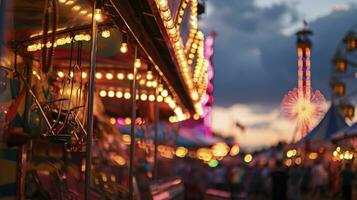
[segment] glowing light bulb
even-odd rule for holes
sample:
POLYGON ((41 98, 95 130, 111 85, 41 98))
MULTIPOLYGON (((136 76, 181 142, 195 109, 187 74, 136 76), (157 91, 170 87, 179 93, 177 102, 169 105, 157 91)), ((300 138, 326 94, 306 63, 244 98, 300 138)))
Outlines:
POLYGON ((151 81, 147 81, 146 86, 148 87, 152 87, 152 82, 151 81))
POLYGON ((140 98, 142 101, 146 101, 147 99, 147 95, 145 94, 141 94, 140 98))
POLYGON ((157 99, 158 102, 162 102, 163 100, 163 98, 160 94, 157 98, 157 99))
POLYGON ((74 5, 72 9, 76 11, 78 11, 82 8, 80 6, 76 5, 75 6, 74 5))
POLYGON ((125 92, 124 97, 126 99, 130 99, 131 98, 131 94, 129 92, 125 92))
POLYGON ((168 92, 165 88, 161 93, 161 94, 163 97, 167 97, 168 96, 168 92))
POLYGON ((148 71, 146 77, 147 80, 152 80, 153 78, 153 76, 152 71, 148 71))
POLYGON ((122 98, 123 97, 123 93, 121 91, 117 91, 116 94, 117 99, 118 98, 122 98))
POLYGON ((133 80, 134 77, 132 73, 129 73, 127 76, 128 80, 133 80))
POLYGON ((149 94, 149 101, 155 101, 155 95, 151 94, 150 96, 149 94))
POLYGON ((110 124, 115 125, 116 123, 116 119, 112 117, 110 119, 110 124))
MULTIPOLYGON (((130 125, 131 123, 131 119, 129 118, 125 118, 125 120, 124 120, 126 125, 130 125)), ((129 138, 130 140, 130 137, 129 138)))
POLYGON ((134 67, 139 68, 141 67, 141 60, 137 58, 136 60, 135 58, 134 67))
POLYGON ((111 90, 108 92, 108 97, 113 98, 115 96, 115 92, 111 90))
POLYGON ((110 80, 113 79, 113 74, 111 73, 107 73, 106 75, 106 79, 110 80))
POLYGON ((99 94, 101 97, 105 97, 107 94, 108 93, 104 90, 101 90, 99 93, 99 94))
POLYGON ((101 9, 96 9, 95 12, 94 19, 99 22, 103 21, 103 18, 101 9))
POLYGON ((122 80, 124 79, 124 74, 122 73, 118 73, 117 75, 117 79, 122 80))
POLYGON ((128 51, 128 47, 127 43, 122 43, 120 47, 120 52, 122 53, 126 53, 128 51))
POLYGON ((104 76, 99 72, 97 72, 95 76, 97 79, 100 79, 104 76))
POLYGON ((253 157, 251 154, 246 154, 244 157, 244 162, 249 163, 252 161, 253 157))
POLYGON ((142 78, 139 82, 140 85, 144 85, 145 84, 145 80, 143 79, 142 78))
POLYGON ((82 72, 82 78, 85 79, 87 78, 87 73, 86 72, 82 72))
POLYGON ((80 14, 85 15, 89 12, 85 10, 81 10, 80 13, 80 14))
POLYGON ((58 77, 63 78, 64 77, 64 73, 61 71, 60 71, 57 73, 58 77))
POLYGON ((111 34, 109 30, 104 30, 101 34, 102 37, 105 38, 109 38, 111 34))
POLYGON ((200 115, 196 113, 193 115, 193 119, 195 120, 199 120, 200 119, 200 115))

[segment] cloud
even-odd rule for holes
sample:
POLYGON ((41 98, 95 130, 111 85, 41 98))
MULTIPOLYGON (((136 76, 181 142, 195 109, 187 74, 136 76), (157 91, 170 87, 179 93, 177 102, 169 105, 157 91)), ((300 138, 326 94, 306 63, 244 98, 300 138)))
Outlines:
POLYGON ((212 127, 214 131, 226 136, 232 136, 243 148, 250 149, 265 146, 273 145, 280 141, 290 141, 292 137, 292 131, 294 127, 294 124, 280 116, 278 109, 267 109, 262 112, 261 105, 250 105, 236 104, 228 108, 220 107, 214 107, 213 112, 213 116, 212 127), (246 127, 244 132, 235 127, 236 121, 242 124, 246 127))
MULTIPOLYGON (((213 61, 216 71, 214 80, 216 105, 223 106, 229 106, 236 103, 257 104, 275 106, 279 104, 283 96, 296 85, 297 70, 296 63, 295 36, 281 33, 286 29, 300 22, 303 18, 290 1, 284 2, 278 1, 268 6, 257 6, 255 1, 239 0, 223 0, 219 1, 208 1, 208 13, 200 22, 201 27, 207 33, 213 30, 217 32, 214 60, 213 61)), ((315 34, 312 39, 314 43, 314 48, 312 52, 312 71, 313 87, 322 91, 329 98, 328 84, 330 75, 330 60, 340 39, 354 22, 357 17, 357 8, 350 3, 349 7, 341 5, 330 9, 334 11, 312 21, 310 25, 315 34)))
POLYGON ((227 136, 233 136, 243 147, 252 148, 274 144, 280 140, 291 141, 294 124, 280 117, 278 108, 283 96, 297 85, 297 62, 295 45, 296 39, 293 33, 302 26, 302 20, 307 16, 300 11, 304 8, 308 13, 313 8, 309 5, 313 4, 315 14, 308 15, 310 26, 314 33, 312 40, 314 45, 312 51, 312 88, 321 90, 328 100, 330 96, 329 83, 331 64, 331 59, 336 49, 337 45, 350 27, 354 24, 357 17, 357 4, 347 4, 341 1, 327 2, 323 0, 319 0, 312 2, 308 0, 301 1, 293 1, 271 0, 263 6, 257 5, 257 1, 245 0, 215 0, 207 1, 208 13, 200 20, 200 25, 206 33, 214 30, 217 34, 214 59, 215 70, 214 91, 216 103, 213 112, 213 130, 227 136), (233 126, 236 121, 248 127, 244 134, 233 126))

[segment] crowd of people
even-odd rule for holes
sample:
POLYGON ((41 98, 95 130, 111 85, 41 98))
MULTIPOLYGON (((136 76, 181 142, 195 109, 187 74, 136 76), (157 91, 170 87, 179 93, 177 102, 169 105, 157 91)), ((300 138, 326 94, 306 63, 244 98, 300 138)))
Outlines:
POLYGON ((357 199, 356 193, 353 197, 353 186, 355 178, 355 173, 352 164, 348 162, 344 163, 330 162, 319 160, 310 163, 294 164, 288 167, 280 159, 266 163, 253 163, 247 164, 242 162, 236 161, 225 163, 221 163, 215 168, 204 167, 197 165, 191 165, 191 167, 181 167, 181 173, 186 185, 188 199, 203 199, 202 195, 209 188, 230 192, 232 199, 266 200, 264 199, 282 200, 286 199, 293 200, 335 200, 348 200, 357 199))

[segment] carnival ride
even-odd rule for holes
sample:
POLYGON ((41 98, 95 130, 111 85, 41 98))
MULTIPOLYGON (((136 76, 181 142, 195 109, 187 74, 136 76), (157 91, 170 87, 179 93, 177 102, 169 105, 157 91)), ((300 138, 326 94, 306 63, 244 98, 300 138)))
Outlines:
POLYGON ((312 43, 309 38, 310 35, 312 35, 312 31, 308 27, 306 21, 304 24, 304 28, 296 33, 297 37, 298 68, 298 87, 289 92, 284 97, 281 104, 281 111, 283 115, 290 120, 294 121, 296 124, 296 128, 293 135, 293 141, 295 141, 296 135, 298 132, 300 138, 304 137, 314 126, 318 121, 321 117, 324 111, 325 98, 318 90, 314 92, 311 85, 311 62, 310 60, 312 43))
MULTIPOLYGON (((42 0, 30 1, 16 0, 3 12, 10 21, 3 29, 6 33, 6 44, 1 53, 0 108, 1 137, 0 152, 6 155, 0 159, 0 163, 8 163, 8 157, 15 165, 4 164, 9 171, 10 183, 0 187, 0 191, 11 191, 5 195, 21 198, 58 199, 138 199, 152 182, 152 195, 169 192, 162 181, 158 180, 173 175, 173 170, 159 170, 164 166, 173 166, 173 158, 181 159, 186 158, 198 160, 206 165, 229 154, 229 146, 222 144, 222 139, 213 137, 207 138, 203 135, 210 136, 209 123, 205 123, 204 133, 200 136, 192 136, 192 132, 180 135, 180 122, 193 117, 193 122, 203 122, 203 117, 209 114, 213 101, 213 86, 210 82, 213 78, 212 65, 208 66, 213 54, 213 37, 208 41, 209 51, 205 52, 204 34, 198 30, 197 19, 202 7, 197 0, 172 1, 160 0, 134 1, 88 0, 42 0), (217 142, 221 145, 219 149, 224 150, 224 154, 213 154, 213 147, 217 142), (15 145, 16 155, 10 148, 10 144, 15 145), (201 148, 202 154, 195 155, 197 150, 201 148), (20 135, 26 136, 20 142, 20 135)), ((170 188, 178 192, 182 198, 182 184, 176 179, 166 181, 173 184, 170 188)), ((237 155, 237 146, 235 152, 231 155, 237 155)))
POLYGON ((353 123, 353 119, 355 115, 355 109, 357 101, 357 89, 356 85, 357 75, 357 70, 356 66, 357 62, 357 38, 356 34, 357 30, 357 26, 353 26, 350 30, 348 30, 344 37, 343 37, 338 45, 332 60, 331 77, 330 82, 332 97, 332 102, 338 105, 339 109, 350 123, 353 123))

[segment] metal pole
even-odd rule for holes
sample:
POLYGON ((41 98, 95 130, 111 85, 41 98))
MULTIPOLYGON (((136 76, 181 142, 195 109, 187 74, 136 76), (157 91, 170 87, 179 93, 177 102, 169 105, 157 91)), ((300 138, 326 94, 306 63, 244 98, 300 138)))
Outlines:
MULTIPOLYGON (((25 196, 25 183, 26 167, 27 161, 32 159, 32 155, 30 154, 28 150, 31 149, 32 145, 32 140, 30 140, 30 142, 26 144, 19 146, 18 154, 17 173, 17 190, 17 199, 22 200, 26 199, 25 196)), ((29 90, 26 91, 25 102, 25 106, 23 116, 24 114, 24 130, 26 133, 30 133, 29 120, 29 114, 31 106, 31 98, 29 90)), ((32 85, 32 78, 31 80, 32 74, 32 66, 33 65, 29 64, 29 59, 25 59, 25 72, 26 80, 22 80, 27 82, 26 83, 25 85, 32 85)), ((17 55, 16 50, 15 48, 14 69, 15 71, 17 67, 17 55)))
POLYGON ((93 111, 94 91, 95 79, 96 63, 97 41, 97 23, 95 17, 96 6, 96 1, 93 1, 92 17, 91 42, 90 67, 91 65, 88 93, 88 97, 87 101, 88 101, 86 117, 87 119, 87 125, 86 130, 87 134, 86 147, 86 152, 85 173, 85 200, 89 200, 90 198, 91 175, 91 150, 93 130, 93 111))
MULTIPOLYGON (((137 69, 133 63, 133 78, 132 82, 131 91, 132 95, 131 96, 132 100, 131 115, 131 124, 130 139, 131 137, 130 144, 130 151, 129 170, 129 200, 133 200, 134 198, 134 184, 133 180, 134 176, 134 166, 135 136, 135 132, 136 112, 136 83, 137 73, 137 69)), ((135 49, 134 64, 137 57, 137 45, 136 44, 135 49)))
MULTIPOLYGON (((155 94, 154 110, 155 114, 154 121, 154 130, 155 128, 154 137, 154 181, 156 181, 157 180, 158 166, 157 153, 158 155, 158 140, 159 124, 158 126, 159 120, 159 110, 158 105, 157 98, 159 94, 158 87, 156 87, 155 94)), ((159 82, 158 78, 157 81, 158 82, 159 82)))

